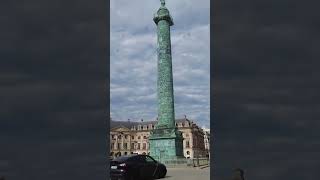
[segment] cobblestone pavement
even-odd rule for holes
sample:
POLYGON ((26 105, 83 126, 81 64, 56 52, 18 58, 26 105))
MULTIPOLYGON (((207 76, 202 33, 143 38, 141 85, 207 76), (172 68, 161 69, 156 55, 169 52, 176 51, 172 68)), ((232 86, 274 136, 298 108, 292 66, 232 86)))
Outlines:
POLYGON ((167 168, 167 174, 165 178, 162 179, 167 180, 205 180, 210 180, 210 167, 208 167, 203 169, 189 168, 167 168))

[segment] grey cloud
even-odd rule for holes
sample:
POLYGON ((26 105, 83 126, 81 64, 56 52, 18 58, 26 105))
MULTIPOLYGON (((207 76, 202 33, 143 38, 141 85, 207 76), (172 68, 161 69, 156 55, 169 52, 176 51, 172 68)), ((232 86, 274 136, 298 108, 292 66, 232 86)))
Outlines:
POLYGON ((314 59, 318 59, 319 53, 313 50, 317 47, 319 37, 316 32, 320 27, 316 24, 309 24, 312 20, 311 16, 316 10, 308 3, 293 1, 219 1, 215 3, 214 36, 214 65, 212 82, 213 82, 214 104, 213 121, 215 129, 215 148, 216 178, 220 179, 228 177, 232 168, 240 167, 246 170, 247 179, 312 179, 318 175, 314 167, 319 163, 313 160, 318 159, 319 154, 313 151, 319 147, 314 141, 320 137, 317 131, 319 124, 314 120, 319 118, 318 108, 319 102, 317 79, 319 72, 317 68, 319 63, 314 59))
POLYGON ((0 134, 1 147, 0 160, 8 162, 6 167, 0 167, 0 176, 4 175, 8 179, 86 179, 90 178, 99 179, 106 177, 105 170, 106 132, 105 125, 107 107, 106 103, 107 69, 107 35, 105 9, 105 2, 83 1, 44 1, 32 0, 27 2, 9 1, 4 1, 0 8, 1 14, 0 20, 3 28, 0 34, 1 84, 0 92, 2 96, 0 103, 1 107, 0 134), (61 141, 70 145, 62 145, 61 141))
MULTIPOLYGON (((111 85, 111 107, 112 115, 120 119, 124 120, 129 118, 138 120, 142 118, 151 119, 157 117, 156 86, 157 61, 156 52, 156 26, 152 20, 153 14, 160 6, 160 1, 138 1, 126 3, 123 1, 111 1, 111 85), (149 8, 141 9, 142 5, 149 8)), ((167 3, 167 7, 172 11, 172 15, 178 25, 172 27, 172 40, 173 62, 176 114, 183 117, 184 114, 203 119, 196 119, 199 124, 209 126, 209 116, 201 114, 208 114, 209 96, 209 37, 209 1, 201 1, 196 4, 192 1, 173 1, 167 3), (191 21, 195 18, 199 18, 202 21, 191 21), (197 109, 192 109, 192 107, 197 107, 197 109)))

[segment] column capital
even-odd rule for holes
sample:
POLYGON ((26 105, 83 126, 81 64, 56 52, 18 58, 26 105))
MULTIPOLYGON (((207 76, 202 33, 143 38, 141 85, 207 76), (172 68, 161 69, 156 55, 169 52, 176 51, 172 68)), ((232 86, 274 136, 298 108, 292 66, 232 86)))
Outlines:
POLYGON ((170 26, 174 25, 173 20, 168 9, 164 6, 161 6, 157 12, 157 13, 154 14, 154 18, 153 19, 156 24, 158 24, 159 21, 164 20, 168 21, 170 25, 170 26))

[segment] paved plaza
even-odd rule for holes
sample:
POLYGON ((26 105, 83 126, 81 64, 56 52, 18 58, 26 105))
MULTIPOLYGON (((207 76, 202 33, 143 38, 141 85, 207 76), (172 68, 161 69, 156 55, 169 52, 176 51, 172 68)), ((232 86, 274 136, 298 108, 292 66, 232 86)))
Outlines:
POLYGON ((192 168, 167 168, 167 174, 165 178, 162 179, 165 180, 198 180, 210 180, 210 167, 207 167, 202 169, 192 168))

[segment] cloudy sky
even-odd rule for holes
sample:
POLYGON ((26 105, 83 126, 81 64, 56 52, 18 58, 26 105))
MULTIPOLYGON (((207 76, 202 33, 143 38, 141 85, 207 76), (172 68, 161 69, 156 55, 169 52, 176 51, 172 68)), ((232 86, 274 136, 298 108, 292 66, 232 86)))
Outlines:
POLYGON ((215 0, 213 6, 213 29, 214 67, 211 71, 214 76, 211 80, 213 81, 214 107, 213 119, 214 123, 214 138, 213 151, 215 159, 215 167, 213 172, 216 178, 229 179, 232 168, 244 168, 248 180, 282 180, 286 179, 295 180, 308 180, 317 179, 320 155, 319 131, 320 123, 319 66, 320 48, 319 22, 315 20, 319 18, 318 4, 310 1, 286 0, 261 0, 257 1, 243 0, 225 0, 221 1, 215 0))
POLYGON ((108 95, 106 88, 108 71, 107 54, 109 48, 106 47, 108 34, 106 23, 108 19, 106 15, 106 1, 66 0, 31 0, 27 2, 19 1, 2 1, 0 8, 1 31, 0 36, 0 57, 1 61, 0 72, 0 92, 1 96, 0 105, 0 177, 5 176, 7 180, 31 179, 36 180, 52 180, 106 179, 105 159, 106 147, 106 130, 105 125, 108 108, 105 100, 108 95))
MULTIPOLYGON (((71 180, 106 179, 105 158, 108 134, 105 127, 108 114, 109 76, 108 57, 108 33, 107 1, 97 0, 29 0, 28 2, 7 0, 1 2, 0 65, 0 113, 0 176, 4 175, 9 180, 31 179, 36 180, 71 180)), ((211 102, 213 114, 210 125, 214 125, 214 141, 213 145, 214 163, 212 174, 216 180, 229 179, 232 168, 239 167, 245 169, 248 180, 256 179, 263 180, 313 180, 318 178, 320 152, 320 120, 319 72, 320 46, 319 5, 305 1, 291 0, 226 0, 213 2, 213 34, 213 60, 211 71, 212 98, 211 102)), ((111 69, 123 72, 111 76, 111 86, 122 89, 125 95, 127 85, 133 82, 140 85, 149 81, 155 83, 155 76, 139 73, 133 69, 141 66, 146 74, 151 71, 156 72, 155 41, 155 27, 151 17, 159 6, 159 2, 151 0, 142 5, 151 7, 146 9, 136 6, 130 1, 123 3, 124 12, 146 12, 139 17, 122 14, 125 18, 119 18, 111 29, 114 38, 128 37, 123 41, 111 42, 112 48, 119 43, 118 54, 111 51, 111 56, 124 58, 111 63, 111 69), (140 66, 138 56, 129 45, 136 37, 139 45, 133 47, 144 51, 142 59, 147 58, 140 66), (139 75, 145 81, 127 80, 127 73, 131 73, 129 78, 139 75), (123 63, 119 63, 130 59, 130 70, 121 67, 123 63), (119 24, 130 18, 136 18, 119 28, 119 24)), ((192 3, 192 8, 189 1, 168 0, 167 4, 176 23, 173 27, 173 37, 174 69, 182 67, 180 71, 176 71, 175 82, 189 89, 182 91, 193 95, 195 85, 200 90, 206 91, 201 81, 189 81, 189 76, 206 79, 202 71, 208 72, 208 51, 201 51, 207 47, 209 36, 204 36, 208 22, 207 12, 209 7, 206 3, 192 3), (179 61, 184 61, 179 66, 175 64, 179 61), (194 15, 186 18, 189 12, 194 15), (197 45, 190 46, 189 41, 197 45), (199 57, 191 59, 191 55, 199 57)), ((134 94, 127 93, 129 98, 117 102, 129 103, 128 108, 137 102, 141 91, 138 86, 129 85, 134 94)), ((155 104, 154 86, 148 85, 149 89, 142 89, 148 97, 140 100, 155 104)), ((177 116, 184 114, 179 104, 191 100, 184 94, 176 100, 177 116)), ((142 118, 133 112, 130 117, 142 118)), ((117 10, 115 2, 111 11, 117 10)), ((207 101, 198 105, 206 106, 207 101)), ((178 90, 176 86, 176 98, 178 90)))
MULTIPOLYGON (((155 120, 157 113, 156 86, 157 70, 156 37, 156 26, 152 19, 154 14, 160 6, 160 0, 137 0, 133 1, 125 0, 111 0, 110 3, 111 8, 110 41, 111 48, 110 53, 110 71, 111 115, 114 120, 139 120, 142 118, 146 120, 155 120)), ((176 118, 181 118, 185 115, 191 119, 195 119, 199 125, 209 127, 210 121, 210 30, 210 0, 169 0, 165 3, 171 14, 175 24, 171 29, 172 52, 175 104, 176 118)))

